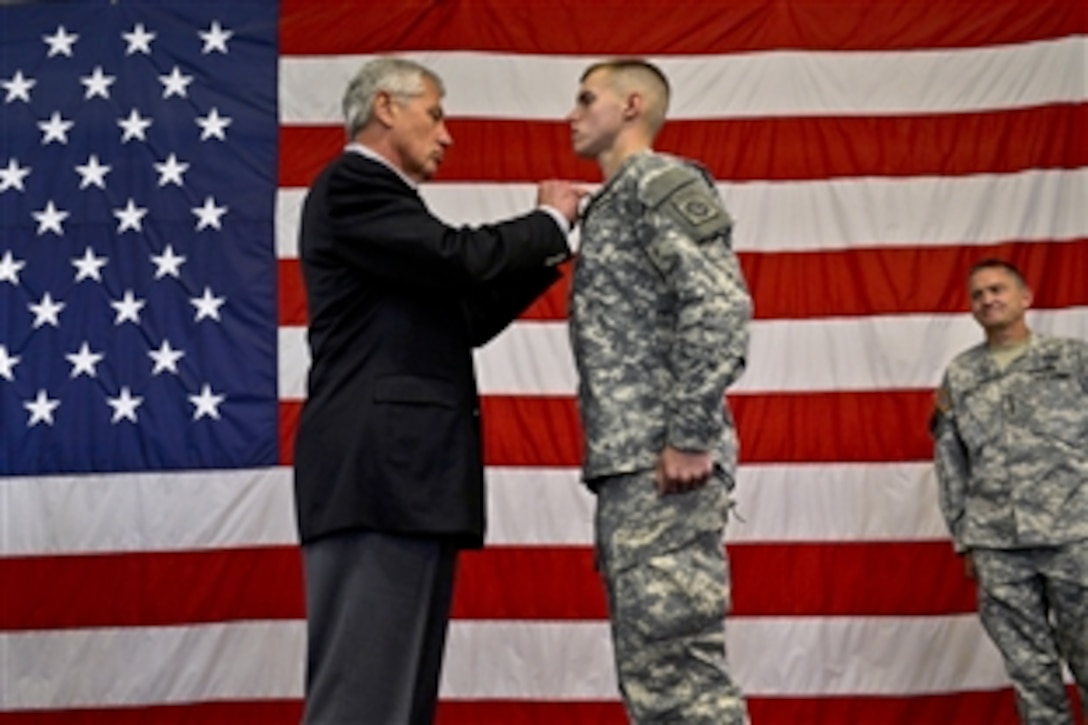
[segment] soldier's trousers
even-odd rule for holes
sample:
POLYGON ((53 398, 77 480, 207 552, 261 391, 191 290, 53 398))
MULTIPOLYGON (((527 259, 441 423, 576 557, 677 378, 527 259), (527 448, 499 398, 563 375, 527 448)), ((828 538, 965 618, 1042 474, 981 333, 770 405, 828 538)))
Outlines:
POLYGON ((1007 550, 973 549, 979 585, 979 610, 982 623, 1002 654, 1008 674, 1014 685, 1021 721, 1026 725, 1065 725, 1073 723, 1070 704, 1062 677, 1062 659, 1067 663, 1079 688, 1082 706, 1088 709, 1088 540, 1056 547, 1007 550))
POLYGON ((597 488, 596 541, 598 564, 607 589, 618 683, 631 721, 634 725, 740 725, 747 721, 745 701, 727 665, 724 633, 725 615, 729 607, 729 573, 722 537, 729 506, 726 480, 720 475, 693 492, 661 496, 656 493, 652 471, 603 479, 597 488))

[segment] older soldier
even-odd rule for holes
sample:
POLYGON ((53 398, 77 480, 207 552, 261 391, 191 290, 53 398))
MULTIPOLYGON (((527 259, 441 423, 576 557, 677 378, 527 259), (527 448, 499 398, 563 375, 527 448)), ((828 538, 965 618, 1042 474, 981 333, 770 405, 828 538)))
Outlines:
POLYGON ((583 479, 597 495, 595 531, 598 560, 607 591, 619 685, 631 720, 636 724, 671 723, 727 725, 746 722, 746 705, 727 664, 724 636, 729 584, 723 537, 739 446, 723 392, 744 370, 752 303, 730 241, 731 221, 708 174, 694 163, 654 152, 650 145, 664 121, 669 92, 667 80, 657 68, 640 60, 615 60, 590 66, 585 72, 569 120, 575 153, 598 161, 606 181, 584 210, 581 249, 575 265, 570 303, 570 331, 579 377, 579 399, 585 438, 583 479))
POLYGON ((968 275, 971 311, 986 333, 986 341, 960 354, 950 364, 938 393, 933 423, 941 508, 969 577, 978 580, 980 620, 1002 654, 1015 688, 1021 720, 1030 725, 1060 725, 1073 722, 1062 678, 1062 657, 1069 665, 1080 688, 1082 703, 1088 705, 1088 400, 1088 343, 1082 340, 1045 337, 1031 332, 1024 317, 1033 297, 1018 269, 1004 261, 989 259, 977 263, 968 275))

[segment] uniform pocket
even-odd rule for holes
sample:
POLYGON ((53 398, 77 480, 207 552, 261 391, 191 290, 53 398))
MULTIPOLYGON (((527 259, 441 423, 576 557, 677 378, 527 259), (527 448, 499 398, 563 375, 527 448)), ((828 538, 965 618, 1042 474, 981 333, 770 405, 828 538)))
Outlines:
POLYGON ((712 533, 701 533, 687 545, 640 560, 630 561, 625 567, 614 572, 615 611, 618 618, 626 622, 645 640, 664 640, 694 636, 719 623, 728 610, 727 565, 719 536, 712 533))

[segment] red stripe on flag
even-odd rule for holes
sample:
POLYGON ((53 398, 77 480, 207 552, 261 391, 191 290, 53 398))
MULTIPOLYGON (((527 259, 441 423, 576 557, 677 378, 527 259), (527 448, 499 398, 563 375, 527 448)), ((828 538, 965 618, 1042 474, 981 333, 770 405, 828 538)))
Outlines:
MULTIPOLYGON (((741 439, 741 460, 745 463, 888 462, 927 461, 932 457, 932 442, 928 433, 928 420, 933 408, 932 390, 879 390, 873 391, 757 394, 740 394, 729 396, 741 439)), ((581 461, 581 433, 575 399, 564 396, 484 396, 481 401, 486 464, 494 466, 578 467, 581 461)), ((289 466, 293 461, 294 438, 302 403, 298 401, 280 402, 280 435, 282 463, 289 466)))
MULTIPOLYGON (((1012 689, 988 692, 963 692, 945 695, 802 697, 748 697, 748 706, 752 721, 761 725, 796 725, 800 723, 954 723, 958 725, 1014 725, 1018 722, 1012 689)), ((0 725, 146 725, 237 725, 241 723, 260 723, 264 725, 297 725, 302 713, 302 700, 262 700, 112 708, 14 711, 0 712, 0 725)), ((620 701, 458 700, 443 699, 438 706, 435 725, 626 725, 628 721, 620 701)), ((1066 689, 1074 697, 1072 686, 1066 689)))
POLYGON ((282 326, 303 325, 307 324, 308 318, 307 302, 304 281, 299 260, 295 259, 281 259, 278 263, 278 290, 277 294, 278 314, 278 324, 282 326))
POLYGON ((1019 267, 1034 290, 1034 309, 1057 309, 1088 305, 1088 238, 1073 241, 1027 242, 1012 241, 1001 244, 859 249, 821 252, 765 253, 740 254, 740 260, 753 295, 756 319, 804 319, 904 314, 967 313, 966 278, 973 263, 990 256, 1006 259, 1019 267))
MULTIPOLYGON (((1001 257, 1017 264, 1034 290, 1034 309, 1057 309, 1088 305, 1088 239, 1061 242, 1012 242, 998 245, 880 248, 811 252, 740 253, 739 257, 754 298, 756 319, 801 319, 923 313, 966 313, 966 276, 972 264, 985 257, 1001 257)), ((306 324, 306 304, 298 259, 280 259, 280 326, 301 326, 306 324)), ((569 290, 570 264, 562 265, 563 277, 520 316, 527 320, 566 320, 569 290)))
MULTIPOLYGON (((963 574, 962 564, 947 541, 924 542, 875 542, 776 544, 735 544, 729 546, 734 616, 916 616, 953 614, 976 611, 973 588, 963 574), (925 571, 929 586, 920 588, 912 578, 903 576, 904 571, 925 571)), ((468 552, 461 560, 454 618, 469 619, 523 618, 536 620, 607 619, 604 594, 595 569, 591 547, 490 547, 480 552, 468 552)))
MULTIPOLYGON (((817 697, 747 697, 751 721, 760 725, 840 724, 853 723, 861 725, 895 723, 945 723, 959 725, 1016 725, 1018 721, 1013 693, 1010 688, 989 692, 965 692, 946 695, 921 694, 891 697, 861 696, 817 697)), ((467 701, 445 700, 440 704, 436 725, 595 725, 626 725, 628 721, 619 702, 544 702, 480 700, 467 701)), ((1072 697, 1073 688, 1067 689, 1072 697)))
MULTIPOLYGON (((0 581, 19 581, 22 586, 6 594, 0 609, 0 631, 17 631, 94 627, 153 626, 257 620, 301 619, 305 616, 300 549, 294 545, 249 549, 0 558, 0 581)), ((895 542, 730 544, 734 617, 796 616, 914 616, 955 614, 975 611, 974 593, 948 541, 895 542), (924 572, 928 586, 922 587, 904 571, 924 572)), ((468 620, 604 620, 608 612, 590 546, 496 546, 465 553, 460 564, 452 616, 468 620)))
POLYGON ((197 551, 113 553, 0 558, 0 582, 19 582, 19 587, 10 588, 0 600, 0 631, 113 626, 149 626, 268 619, 298 618, 305 615, 299 550, 291 545, 253 548, 197 551))
POLYGON ((0 725, 149 725, 237 725, 243 724, 278 725, 297 725, 302 717, 303 704, 301 699, 268 699, 231 702, 209 702, 161 705, 141 705, 107 708, 80 708, 41 710, 9 711, 0 712, 0 725))
POLYGON ((774 0, 735 0, 726 6, 709 3, 685 3, 682 12, 668 12, 668 22, 631 22, 632 16, 657 17, 664 11, 661 3, 642 0, 520 0, 516 5, 504 0, 477 0, 452 4, 425 2, 371 3, 323 3, 319 13, 308 0, 282 0, 280 50, 287 55, 324 55, 354 53, 463 50, 600 56, 642 54, 688 55, 775 49, 880 50, 963 47, 1016 43, 1088 32, 1088 17, 1078 3, 1055 0, 993 0, 980 13, 977 2, 942 3, 941 13, 934 13, 931 0, 882 0, 878 3, 860 3, 855 0, 795 0, 787 4, 774 0))
MULTIPOLYGON (((660 150, 699 159, 721 181, 826 179, 833 177, 955 175, 1013 172, 1029 169, 1074 168, 1088 165, 1088 144, 1076 142, 1088 122, 1088 104, 1060 104, 1041 107, 986 112, 894 117, 823 117, 669 120, 654 146, 660 150)), ((484 119, 448 119, 448 127, 458 145, 448 154, 436 181, 466 181, 534 182, 544 178, 596 180, 601 176, 596 164, 577 158, 571 150, 569 128, 564 122, 484 119), (459 147, 517 149, 518 153, 484 154, 458 152, 459 147)), ((344 130, 339 126, 287 126, 280 129, 280 186, 307 187, 325 164, 344 148, 344 130)), ((572 103, 576 83, 571 79, 572 103)))

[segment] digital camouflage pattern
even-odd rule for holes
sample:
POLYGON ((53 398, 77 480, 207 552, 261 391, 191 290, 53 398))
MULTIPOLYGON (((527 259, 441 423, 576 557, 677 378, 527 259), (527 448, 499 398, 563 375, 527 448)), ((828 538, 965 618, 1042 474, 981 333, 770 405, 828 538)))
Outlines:
POLYGON ((631 156, 589 203, 583 216, 580 248, 574 266, 570 303, 570 334, 579 377, 579 402, 586 443, 582 475, 586 479, 653 468, 666 443, 680 450, 715 451, 717 461, 731 473, 736 464, 738 445, 732 418, 723 401, 725 389, 743 373, 748 345, 748 323, 752 315, 751 299, 731 243, 731 221, 709 177, 696 165, 660 153, 646 152, 631 156))
POLYGON ((1061 661, 1066 660, 1080 688, 1082 702, 1088 706, 1088 343, 1078 340, 1035 336, 1021 355, 1001 369, 984 343, 961 354, 950 365, 939 390, 933 424, 940 505, 958 551, 972 553, 978 582, 980 620, 1002 654, 1016 692, 1021 721, 1028 725, 1067 725, 1074 721, 1062 679, 1061 661))
POLYGON ((940 390, 934 424, 936 464, 940 487, 940 506, 959 551, 975 547, 1008 548, 1053 545, 1088 539, 1088 342, 1063 338, 1035 337, 1024 353, 1001 371, 984 343, 961 354, 948 367, 940 390))
POLYGON ((661 496, 656 492, 652 470, 611 478, 599 488, 595 525, 598 562, 607 590, 618 679, 632 722, 636 725, 740 725, 748 720, 741 690, 728 671, 723 621, 730 606, 728 562, 722 541, 729 505, 727 489, 732 486, 722 473, 713 477, 705 486, 686 493, 661 496))
POLYGON ((973 553, 979 583, 979 616, 987 632, 1004 656, 1007 670, 1015 688, 1021 720, 1024 725, 1072 725, 1074 720, 1063 680, 1062 659, 1066 660, 1079 685, 1082 707, 1088 707, 1088 539, 1060 546, 1017 550, 976 549, 973 553))
POLYGON ((583 477, 598 494, 596 529, 598 559, 608 593, 618 679, 630 717, 635 725, 682 723, 686 725, 739 725, 747 721, 743 696, 728 671, 724 635, 729 579, 723 536, 738 453, 736 429, 724 399, 725 390, 744 370, 752 301, 731 244, 732 223, 709 176, 699 166, 667 155, 647 152, 630 156, 589 203, 583 216, 580 249, 574 268, 570 305, 570 331, 579 377, 579 404, 585 436, 583 477), (658 495, 652 471, 665 445, 684 450, 713 452, 718 472, 705 487, 684 494, 658 495))

